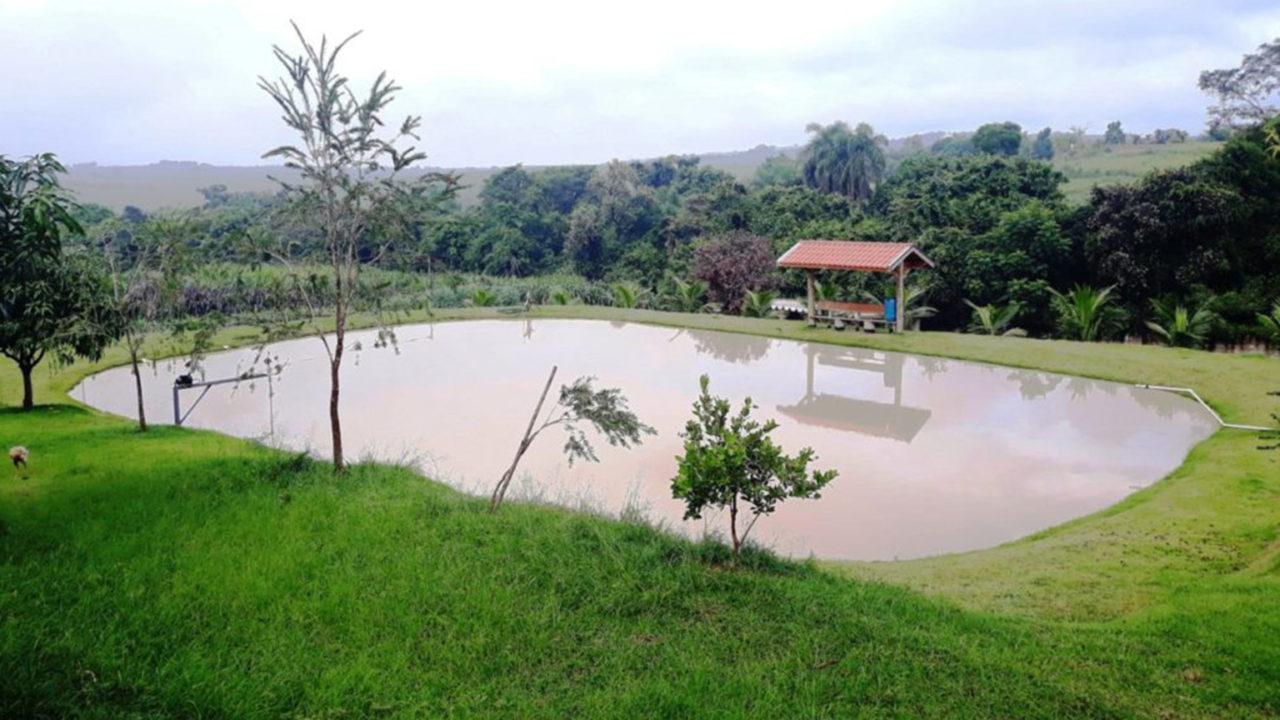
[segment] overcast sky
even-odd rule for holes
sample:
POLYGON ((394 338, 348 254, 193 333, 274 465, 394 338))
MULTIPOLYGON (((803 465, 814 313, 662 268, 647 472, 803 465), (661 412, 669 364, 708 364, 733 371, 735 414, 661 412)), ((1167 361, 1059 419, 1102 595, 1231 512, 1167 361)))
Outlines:
POLYGON ((991 120, 1015 120, 1028 129, 1085 125, 1100 133, 1108 120, 1121 119, 1129 131, 1144 132, 1158 126, 1202 130, 1207 99, 1195 86, 1200 69, 1237 66, 1241 55, 1280 35, 1280 2, 1271 1, 1095 1, 803 2, 595 1, 433 2, 235 0, 220 2, 165 0, 0 0, 0 154, 54 151, 69 163, 142 164, 166 159, 257 165, 262 152, 288 138, 269 99, 255 86, 258 74, 278 75, 270 46, 298 47, 287 22, 294 18, 308 35, 362 33, 341 63, 363 85, 383 68, 404 87, 392 115, 421 114, 429 163, 450 166, 571 163, 801 143, 808 121, 867 121, 891 137, 932 130, 963 130, 991 120))

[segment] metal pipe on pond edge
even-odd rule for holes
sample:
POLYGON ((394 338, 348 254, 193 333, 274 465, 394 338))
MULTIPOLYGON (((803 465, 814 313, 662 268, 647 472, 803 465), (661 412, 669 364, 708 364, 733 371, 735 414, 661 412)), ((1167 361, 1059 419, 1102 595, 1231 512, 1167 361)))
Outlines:
POLYGON ((1189 395, 1211 414, 1221 427, 1244 430, 1264 432, 1276 429, 1267 427, 1229 423, 1225 422, 1221 416, 1201 398, 1195 389, 1145 384, 1137 384, 1136 387, 1177 393, 1189 395))

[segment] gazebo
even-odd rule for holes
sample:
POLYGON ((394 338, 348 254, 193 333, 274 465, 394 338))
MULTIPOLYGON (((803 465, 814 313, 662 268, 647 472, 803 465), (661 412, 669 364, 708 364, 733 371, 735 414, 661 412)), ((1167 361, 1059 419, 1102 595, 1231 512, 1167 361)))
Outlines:
MULTIPOLYGON (((896 277, 897 292, 892 321, 897 332, 904 331, 905 277, 912 270, 934 266, 933 262, 910 243, 856 241, 806 240, 796 243, 777 260, 778 267, 806 270, 807 279, 807 309, 809 325, 815 325, 818 317, 815 294, 815 274, 820 270, 886 273, 896 277)), ((850 304, 848 310, 865 312, 877 308, 882 316, 885 308, 850 304)))

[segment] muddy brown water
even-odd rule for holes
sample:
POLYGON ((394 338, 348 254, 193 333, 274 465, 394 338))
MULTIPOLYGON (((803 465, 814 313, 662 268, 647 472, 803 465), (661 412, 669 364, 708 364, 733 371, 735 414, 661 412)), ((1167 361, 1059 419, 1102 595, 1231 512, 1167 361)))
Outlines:
MULTIPOLYGON (((554 430, 540 438, 524 458, 513 496, 613 514, 638 513, 649 521, 693 536, 726 531, 724 515, 687 522, 668 488, 701 373, 710 374, 712 392, 738 403, 748 395, 780 426, 773 436, 789 452, 811 445, 821 468, 836 468, 840 475, 818 500, 791 500, 757 523, 752 539, 787 556, 869 560, 912 558, 994 546, 1107 507, 1177 468, 1190 448, 1216 429, 1210 416, 1191 401, 1169 393, 1053 374, 926 357, 713 332, 596 321, 498 320, 398 327, 398 348, 375 348, 376 332, 351 333, 343 376, 342 415, 348 457, 416 461, 426 474, 470 492, 486 495, 509 462, 552 365, 559 365, 558 383, 593 374, 601 386, 621 388, 640 417, 659 432, 629 451, 596 442, 600 462, 568 465, 562 454, 563 435, 554 430)), ((327 361, 321 341, 313 338, 274 344, 269 350, 285 367, 271 383, 261 380, 212 387, 185 423, 325 456, 329 450, 327 361)), ((136 414, 132 377, 126 367, 89 377, 73 394, 92 406, 127 416, 136 414)), ((147 411, 152 422, 172 422, 171 384, 181 366, 162 361, 144 370, 147 411)), ((254 350, 232 350, 207 357, 203 371, 209 380, 236 376, 254 367, 254 350)), ((201 391, 182 392, 184 412, 201 391)))

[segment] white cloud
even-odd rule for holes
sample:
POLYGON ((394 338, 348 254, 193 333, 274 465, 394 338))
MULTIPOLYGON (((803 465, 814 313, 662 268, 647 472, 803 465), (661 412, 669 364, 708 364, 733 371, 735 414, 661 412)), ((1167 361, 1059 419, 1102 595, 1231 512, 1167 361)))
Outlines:
POLYGON ((1233 65, 1254 46, 1280 35, 1280 11, 1265 3, 1136 2, 929 2, 812 2, 799 5, 659 0, 641 5, 592 2, 433 3, 410 6, 388 2, 213 2, 50 0, 0 0, 0 46, 5 48, 7 94, 0 106, 0 152, 20 154, 53 149, 70 161, 140 163, 169 158, 247 164, 285 137, 270 103, 255 86, 257 74, 276 74, 269 46, 295 47, 288 20, 294 17, 310 35, 365 31, 348 49, 345 68, 365 82, 384 68, 405 88, 393 112, 423 114, 431 161, 450 165, 573 162, 801 142, 808 121, 867 120, 889 134, 972 127, 984 121, 1011 119, 1030 127, 1088 124, 1095 128, 1118 117, 1133 131, 1164 125, 1199 129, 1207 99, 1194 87, 1200 69, 1233 65))

